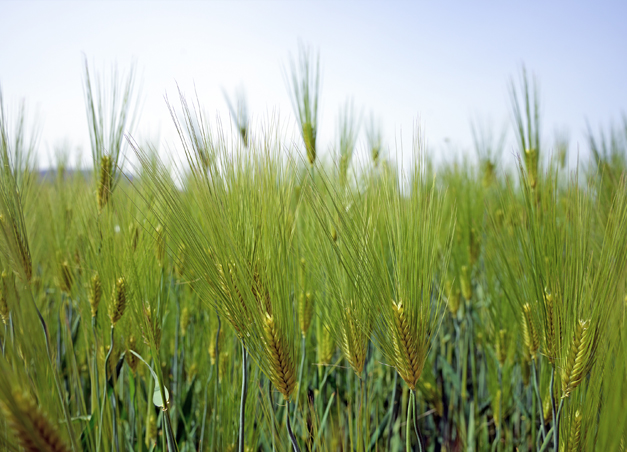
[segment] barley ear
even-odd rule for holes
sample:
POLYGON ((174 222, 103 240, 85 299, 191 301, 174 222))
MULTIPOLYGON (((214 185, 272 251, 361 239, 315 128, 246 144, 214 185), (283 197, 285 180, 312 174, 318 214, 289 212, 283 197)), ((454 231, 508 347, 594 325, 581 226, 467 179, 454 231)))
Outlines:
POLYGON ((110 315, 112 326, 115 326, 122 317, 124 313, 127 303, 127 291, 126 282, 124 277, 121 277, 116 280, 114 291, 114 295, 110 310, 110 315))
POLYGON ((10 312, 8 304, 8 274, 4 270, 1 275, 0 290, 0 316, 4 324, 7 325, 9 320, 10 312))
POLYGON ((472 287, 469 272, 468 266, 461 266, 461 276, 460 280, 461 286, 461 290, 462 294, 466 300, 470 300, 472 297, 472 292, 473 294, 472 287))
POLYGON ((572 421, 570 431, 570 435, 568 443, 568 452, 579 452, 581 445, 581 424, 582 418, 581 411, 577 410, 572 421))
POLYGON ((165 254, 166 246, 166 239, 165 232, 164 228, 160 225, 158 225, 155 231, 155 238, 156 242, 155 245, 155 254, 158 263, 161 268, 164 263, 165 254))
POLYGON ((101 281, 98 273, 94 273, 91 282, 89 294, 89 301, 91 309, 91 313, 92 317, 97 317, 98 308, 102 295, 102 290, 101 281))
POLYGON ((12 431, 19 446, 26 452, 54 451, 57 452, 69 452, 69 450, 63 442, 57 432, 56 428, 39 408, 32 398, 26 394, 21 394, 16 392, 13 395, 14 406, 10 408, 4 403, 1 404, 9 427, 12 431))
POLYGON ((396 356, 396 362, 397 370, 399 374, 407 384, 411 390, 414 390, 417 382, 421 374, 424 360, 424 355, 414 331, 410 326, 402 301, 397 302, 392 302, 396 331, 394 338, 394 349, 396 356))
POLYGON ((110 155, 103 155, 100 164, 100 171, 98 185, 97 197, 99 212, 103 212, 102 211, 108 202, 110 197, 113 185, 113 161, 110 155))
POLYGON ((525 346, 531 358, 535 360, 539 347, 539 338, 533 319, 531 310, 531 306, 528 302, 523 305, 522 322, 523 338, 525 346))
POLYGON ((134 374, 136 374, 137 367, 139 363, 138 359, 131 351, 137 352, 137 344, 135 336, 131 334, 127 347, 127 352, 125 355, 125 359, 129 367, 134 374))
POLYGON ((579 320, 577 323, 570 349, 562 374, 562 398, 568 397, 571 393, 581 382, 585 375, 584 371, 587 367, 591 354, 591 346, 593 335, 590 326, 590 319, 586 320, 579 320))
POLYGON ((351 308, 347 308, 345 316, 342 323, 342 340, 340 345, 345 357, 357 375, 361 375, 365 361, 368 338, 364 336, 356 320, 353 312, 351 308))
POLYGON ((496 339, 496 351, 497 359, 500 365, 503 366, 507 357, 507 329, 501 329, 496 339))
POLYGON ((553 294, 546 294, 544 298, 545 302, 545 307, 546 313, 545 322, 546 326, 544 331, 546 354, 549 361, 552 365, 554 363, 556 354, 555 339, 554 309, 553 294))
POLYGON ((305 293, 301 293, 299 300, 299 320, 302 336, 305 337, 310 326, 313 315, 313 308, 314 300, 313 295, 309 292, 305 293))
POLYGON ((63 261, 60 265, 59 272, 59 287, 64 293, 69 294, 71 291, 73 285, 74 279, 71 269, 67 261, 63 261))
POLYGON ((266 313, 264 328, 267 354, 270 363, 269 376, 273 384, 283 395, 286 401, 289 399, 295 387, 296 382, 295 375, 295 369, 284 339, 279 331, 276 327, 273 317, 266 313))

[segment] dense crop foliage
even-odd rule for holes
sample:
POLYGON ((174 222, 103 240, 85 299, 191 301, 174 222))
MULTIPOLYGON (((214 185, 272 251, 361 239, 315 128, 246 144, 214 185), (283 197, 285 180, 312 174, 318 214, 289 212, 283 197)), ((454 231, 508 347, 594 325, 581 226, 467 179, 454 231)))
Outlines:
POLYGON ((242 97, 231 108, 238 133, 231 140, 207 122, 198 105, 168 103, 187 159, 180 173, 164 166, 151 147, 136 143, 126 132, 133 123, 133 75, 113 77, 112 87, 95 79, 86 66, 85 87, 94 169, 89 173, 69 172, 60 164, 56 175, 43 178, 35 174, 31 157, 37 142, 30 140, 22 113, 11 119, 2 108, 0 154, 0 340, 0 448, 13 451, 326 451, 387 451, 624 450, 627 445, 627 343, 625 309, 627 305, 627 128, 589 137, 594 160, 571 171, 565 168, 564 143, 542 147, 537 90, 525 75, 510 88, 519 160, 512 170, 498 166, 503 140, 475 127, 478 164, 444 163, 434 169, 417 132, 412 166, 401 170, 389 158, 373 121, 366 132, 370 161, 358 167, 352 160, 359 124, 350 101, 341 112, 334 163, 322 164, 317 140, 319 83, 318 60, 303 50, 287 78, 302 141, 298 144, 283 137, 278 123, 253 129, 242 97), (120 167, 126 152, 137 157, 132 179, 125 176, 120 167))

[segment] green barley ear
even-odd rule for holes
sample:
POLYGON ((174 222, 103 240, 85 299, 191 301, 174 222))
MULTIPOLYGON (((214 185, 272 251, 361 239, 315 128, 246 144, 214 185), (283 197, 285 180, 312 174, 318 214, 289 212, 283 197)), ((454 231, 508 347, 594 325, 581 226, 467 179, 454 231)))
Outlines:
POLYGON ((187 306, 186 306, 182 309, 180 319, 180 326, 181 334, 184 338, 186 336, 188 327, 189 327, 190 321, 190 314, 189 310, 187 306))
POLYGON ((273 384, 283 395, 286 401, 289 399, 296 385, 295 372, 295 367, 284 337, 276 327, 274 319, 271 315, 266 314, 264 328, 266 345, 266 349, 271 367, 269 370, 269 376, 273 384))
POLYGON ((318 359, 319 363, 324 365, 329 364, 332 360, 336 350, 335 342, 333 336, 321 323, 317 329, 316 337, 318 348, 317 346, 318 359))
POLYGON ((155 254, 158 263, 161 268, 164 262, 166 246, 166 240, 165 229, 160 225, 158 225, 155 231, 155 254))
POLYGON ((369 330, 358 324, 354 311, 351 307, 347 307, 345 317, 341 323, 341 330, 342 340, 340 345, 345 357, 356 374, 361 375, 364 366, 369 338, 369 335, 363 330, 369 330))
POLYGON ((139 224, 138 226, 137 222, 134 222, 129 225, 129 234, 131 238, 131 249, 132 249, 134 253, 137 249, 137 248, 139 241, 140 235, 140 231, 139 224))
POLYGON ((68 295, 70 293, 73 285, 74 279, 71 269, 67 261, 63 261, 59 267, 59 288, 68 295))
POLYGON ((526 70, 523 66, 521 73, 520 86, 520 93, 517 89, 513 80, 510 82, 510 96, 514 117, 518 143, 521 155, 524 153, 524 164, 527 175, 529 186, 534 189, 537 184, 539 166, 540 146, 540 127, 539 96, 537 84, 534 79, 531 87, 528 79, 526 70))
POLYGON ((591 347, 593 338, 593 334, 589 319, 587 320, 579 320, 574 331, 572 343, 562 372, 562 398, 566 398, 570 396, 571 392, 580 384, 583 379, 591 357, 591 347))
POLYGON ((310 165, 314 165, 317 154, 316 143, 318 123, 318 106, 320 79, 319 66, 319 57, 311 57, 309 49, 302 45, 299 47, 299 54, 298 65, 293 59, 291 62, 291 75, 288 81, 292 101, 300 127, 303 140, 306 150, 308 160, 310 165))
POLYGON ((531 307, 530 303, 524 303, 522 310, 523 310, 522 317, 523 340, 531 359, 535 359, 537 353, 539 349, 539 337, 533 319, 531 307))
POLYGON ((115 326, 122 317, 126 308, 127 302, 127 290, 126 281, 124 277, 119 277, 115 284, 114 293, 112 303, 110 307, 110 315, 112 326, 115 326))
POLYGON ((9 320, 10 312, 8 304, 8 275, 6 271, 3 271, 1 275, 0 290, 0 316, 4 324, 7 325, 9 320))
POLYGON ((314 300, 314 296, 309 292, 305 293, 301 293, 299 300, 299 320, 302 336, 305 337, 309 328, 310 327, 313 315, 314 300))
POLYGON ((551 364, 554 364, 556 355, 555 336, 554 307, 554 302, 552 294, 546 293, 544 297, 546 314, 545 322, 546 326, 544 331, 546 354, 548 359, 551 364))
POLYGON ((497 359, 500 365, 503 366, 506 360, 507 356, 507 349, 508 345, 507 340, 507 329, 500 329, 498 335, 496 339, 496 353, 497 359))
POLYGON ((97 317, 98 308, 102 295, 102 287, 100 278, 98 273, 94 273, 93 278, 92 276, 89 292, 89 301, 91 309, 91 313, 92 317, 97 317))
POLYGON ((580 410, 576 410, 570 429, 570 435, 568 443, 568 452, 579 452, 581 449, 581 426, 582 416, 580 410))
POLYGON ((131 351, 137 352, 137 342, 135 336, 131 335, 128 342, 127 348, 127 352, 125 355, 125 359, 129 367, 135 376, 137 368, 139 360, 131 351))
POLYGON ((143 310, 143 314, 145 318, 145 329, 146 330, 142 331, 144 341, 149 347, 153 342, 157 351, 160 349, 162 333, 161 326, 158 322, 157 316, 154 313, 154 312, 148 304, 146 304, 143 310))
POLYGON ((472 287, 469 272, 468 266, 462 266, 461 269, 461 278, 460 276, 461 290, 462 294, 466 300, 470 300, 472 297, 472 287))
POLYGON ((214 365, 215 363, 217 353, 216 352, 216 339, 215 341, 216 334, 218 334, 217 343, 218 348, 221 354, 222 353, 224 341, 225 334, 224 333, 224 328, 221 328, 219 332, 213 331, 210 336, 212 338, 209 342, 208 352, 210 357, 211 364, 214 365))
POLYGON ((445 293, 447 298, 448 304, 448 308, 452 315, 456 316, 460 306, 461 302, 461 293, 458 287, 453 288, 453 284, 450 279, 445 282, 445 293))
POLYGON ((100 162, 100 167, 98 184, 97 195, 98 207, 100 213, 102 211, 108 202, 110 197, 113 185, 113 163, 112 158, 108 155, 103 155, 100 162))
POLYGON ((421 375, 427 350, 423 350, 414 330, 410 327, 402 301, 397 303, 393 301, 392 305, 397 332, 394 338, 394 346, 396 354, 396 367, 399 374, 407 384, 410 389, 414 390, 417 382, 421 375))
POLYGON ((374 116, 370 115, 370 121, 366 130, 366 135, 368 146, 370 150, 371 159, 375 167, 378 167, 379 162, 382 148, 382 137, 380 128, 375 122, 374 116))
POLYGON ((0 403, 4 412, 8 427, 12 430, 18 445, 26 452, 54 451, 55 452, 69 452, 69 450, 62 440, 58 433, 56 428, 28 394, 13 393, 11 406, 4 402, 0 403))
POLYGON ((179 246, 178 251, 177 258, 174 264, 174 272, 176 277, 180 280, 182 280, 184 274, 186 261, 186 247, 182 242, 179 246))

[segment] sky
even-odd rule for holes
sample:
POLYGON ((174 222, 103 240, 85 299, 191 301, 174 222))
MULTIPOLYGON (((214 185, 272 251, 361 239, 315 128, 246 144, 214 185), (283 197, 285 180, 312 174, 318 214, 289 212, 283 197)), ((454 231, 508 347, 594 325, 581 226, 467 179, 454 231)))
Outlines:
MULTIPOLYGON (((178 87, 189 98, 197 96, 208 118, 221 117, 224 124, 230 123, 223 92, 232 94, 242 86, 254 124, 260 125, 278 113, 288 135, 297 131, 284 74, 301 41, 319 53, 322 73, 319 139, 320 154, 329 155, 337 140, 337 120, 340 107, 350 98, 365 120, 372 114, 380 125, 389 154, 409 159, 413 132, 418 123, 429 153, 437 158, 451 159, 474 155, 470 121, 492 126, 495 135, 506 126, 509 130, 504 159, 515 154, 508 86, 512 79, 517 80, 523 66, 536 77, 540 91, 544 148, 550 150, 556 132, 570 136, 570 160, 587 157, 586 123, 596 131, 617 123, 627 111, 627 59, 624 55, 627 42, 627 2, 560 2, 345 1, 119 1, 41 2, 0 0, 0 83, 7 112, 13 113, 24 98, 30 120, 39 129, 38 165, 51 166, 57 149, 70 148, 73 161, 91 162, 83 92, 83 67, 85 57, 95 72, 107 74, 115 64, 122 73, 135 64, 141 102, 140 117, 131 133, 136 140, 159 142, 161 152, 173 158, 184 158, 164 98, 176 105, 178 87)), ((365 154, 363 126, 357 150, 365 154)))

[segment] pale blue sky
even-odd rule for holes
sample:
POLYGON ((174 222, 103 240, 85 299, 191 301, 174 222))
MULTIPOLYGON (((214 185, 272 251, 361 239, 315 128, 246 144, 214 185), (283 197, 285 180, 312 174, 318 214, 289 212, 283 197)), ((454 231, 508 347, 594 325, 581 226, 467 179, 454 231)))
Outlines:
POLYGON ((510 77, 517 76, 523 63, 540 80, 544 134, 548 146, 556 129, 569 131, 572 150, 586 156, 585 119, 595 128, 606 127, 627 111, 627 2, 365 2, 339 1, 125 2, 103 1, 60 2, 0 1, 0 85, 9 108, 24 97, 31 113, 36 112, 41 124, 40 163, 46 167, 54 146, 64 139, 83 148, 84 160, 90 162, 82 83, 83 53, 97 68, 106 69, 115 62, 124 70, 135 60, 142 85, 143 110, 134 134, 139 140, 158 137, 176 146, 176 139, 163 96, 175 97, 177 82, 188 95, 193 93, 194 83, 206 112, 228 114, 221 89, 232 93, 240 84, 246 89, 250 112, 258 119, 278 109, 283 119, 292 121, 293 115, 282 71, 300 39, 319 50, 322 64, 322 96, 320 138, 323 151, 334 141, 338 107, 350 96, 365 113, 373 112, 381 121, 386 141, 391 147, 402 134, 405 149, 409 146, 413 124, 420 117, 428 145, 435 154, 449 153, 444 140, 448 138, 457 152, 471 152, 470 118, 492 121, 496 128, 511 122, 507 88, 510 77))

